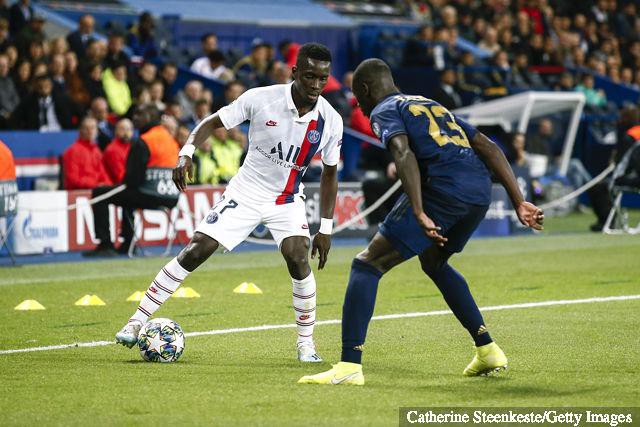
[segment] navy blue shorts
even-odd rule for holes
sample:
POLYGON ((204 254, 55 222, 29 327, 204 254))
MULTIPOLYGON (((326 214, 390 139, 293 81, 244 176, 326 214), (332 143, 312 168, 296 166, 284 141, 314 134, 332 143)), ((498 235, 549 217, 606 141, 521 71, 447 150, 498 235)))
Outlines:
MULTIPOLYGON (((462 202, 450 196, 430 190, 423 192, 423 208, 425 212, 434 222, 437 226, 441 227, 440 234, 448 239, 443 248, 450 252, 461 252, 469 239, 486 214, 488 205, 479 206, 462 202)), ((391 211, 380 226, 379 231, 406 260, 418 255, 433 244, 419 225, 412 211, 409 199, 406 194, 402 194, 391 211)))

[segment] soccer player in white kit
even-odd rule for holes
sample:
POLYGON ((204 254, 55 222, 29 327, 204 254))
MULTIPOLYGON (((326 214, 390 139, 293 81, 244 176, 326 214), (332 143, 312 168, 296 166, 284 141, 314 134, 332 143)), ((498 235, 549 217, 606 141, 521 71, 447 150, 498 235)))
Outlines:
POLYGON ((249 119, 249 148, 246 158, 237 175, 231 179, 221 199, 201 222, 189 244, 156 275, 131 319, 116 335, 116 341, 128 347, 135 345, 140 328, 179 286, 183 280, 221 246, 230 251, 247 237, 257 225, 263 224, 269 229, 285 260, 292 279, 293 304, 297 328, 297 358, 303 362, 322 362, 313 342, 316 302, 316 282, 308 260, 310 240, 301 179, 315 153, 320 153, 323 163, 320 188, 321 210, 321 227, 313 240, 311 257, 319 256, 319 270, 324 267, 330 247, 337 187, 337 164, 339 160, 343 129, 342 118, 320 94, 330 74, 331 54, 325 46, 309 42, 301 47, 293 71, 294 83, 250 89, 232 103, 206 118, 195 128, 181 152, 172 178, 182 192, 186 187, 187 174, 191 174, 193 152, 198 145, 210 137, 213 130, 223 126, 229 130, 249 119))

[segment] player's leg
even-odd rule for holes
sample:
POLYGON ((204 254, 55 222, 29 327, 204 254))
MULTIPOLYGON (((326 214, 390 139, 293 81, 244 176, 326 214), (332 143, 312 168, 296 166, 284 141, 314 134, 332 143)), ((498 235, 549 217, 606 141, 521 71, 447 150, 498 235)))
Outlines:
POLYGON ((153 314, 175 291, 190 273, 205 261, 222 245, 227 249, 231 250, 246 238, 259 222, 260 212, 249 203, 240 202, 226 191, 221 201, 215 205, 198 226, 193 237, 187 246, 173 259, 161 269, 149 286, 138 307, 129 321, 115 337, 118 342, 130 347, 135 344, 140 328, 153 314))
POLYGON ((309 264, 308 256, 310 244, 310 239, 303 236, 291 236, 283 240, 280 246, 280 250, 286 263, 291 278, 294 315, 297 326, 297 335, 296 346, 299 360, 303 362, 322 362, 321 358, 316 351, 313 338, 314 327, 316 319, 316 281, 309 264))
POLYGON ((187 246, 174 258, 159 271, 147 289, 136 310, 127 323, 116 335, 116 341, 128 347, 132 347, 137 341, 138 334, 141 327, 155 312, 177 289, 187 276, 213 254, 220 245, 215 239, 200 232, 196 232, 187 246))
POLYGON ((379 281, 383 275, 397 265, 405 261, 405 259, 389 240, 378 232, 369 244, 367 248, 358 254, 353 260, 343 305, 342 322, 342 350, 341 361, 351 363, 361 364, 362 353, 368 326, 374 310, 379 281))
POLYGON ((429 240, 419 227, 411 211, 408 198, 403 193, 366 249, 357 255, 353 261, 343 306, 342 325, 342 348, 341 361, 330 370, 319 374, 302 377, 298 383, 317 384, 347 384, 360 385, 364 384, 361 361, 363 348, 365 341, 369 323, 373 314, 379 281, 383 274, 404 261, 422 252, 430 244, 429 240))
POLYGON ((493 341, 486 327, 481 313, 470 291, 468 284, 461 274, 448 264, 448 260, 453 253, 461 251, 486 213, 486 207, 468 205, 459 209, 450 206, 451 210, 461 212, 466 211, 446 232, 447 242, 443 248, 433 244, 423 251, 419 257, 422 269, 433 281, 439 289, 448 305, 456 317, 473 339, 476 347, 476 359, 464 370, 464 375, 478 375, 506 367, 507 360, 502 351, 493 341))
POLYGON ((365 250, 358 254, 353 261, 343 305, 342 324, 342 348, 341 361, 330 370, 314 375, 304 376, 297 382, 311 384, 327 384, 364 385, 361 361, 363 348, 369 323, 373 314, 379 281, 382 275, 406 259, 398 251, 382 234, 377 233, 365 250))
POLYGON ((433 244, 419 256, 422 269, 433 281, 439 289, 448 305, 458 320, 469 333, 477 346, 489 344, 492 340, 486 328, 481 314, 472 296, 467 283, 462 275, 446 262, 452 254, 446 249, 433 244))
POLYGON ((291 277, 292 289, 293 311, 297 327, 296 347, 298 359, 303 362, 322 362, 321 357, 317 354, 313 339, 313 335, 316 318, 316 283, 314 275, 309 264, 309 256, 310 238, 304 201, 300 197, 296 197, 292 203, 271 206, 264 214, 264 222, 270 231, 282 254, 291 277))

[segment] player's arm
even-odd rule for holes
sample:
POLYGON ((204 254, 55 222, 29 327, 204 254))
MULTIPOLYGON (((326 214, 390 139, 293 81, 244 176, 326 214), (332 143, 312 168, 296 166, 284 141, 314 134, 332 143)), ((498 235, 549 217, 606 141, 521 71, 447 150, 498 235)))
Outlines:
POLYGON ((330 166, 323 163, 323 168, 320 183, 320 200, 321 222, 320 230, 316 235, 313 240, 311 258, 315 257, 317 252, 319 256, 319 263, 318 267, 321 271, 325 265, 331 244, 331 230, 333 223, 333 218, 338 186, 337 173, 337 165, 330 166))
POLYGON ((218 113, 214 113, 201 121, 194 129, 189 136, 186 143, 180 151, 178 162, 173 171, 173 180, 177 188, 181 191, 186 190, 187 175, 191 181, 193 177, 192 157, 197 147, 209 138, 214 130, 223 126, 222 120, 220 118, 218 113))
POLYGON ((511 201, 522 224, 541 231, 544 218, 543 211, 525 200, 518 185, 514 174, 502 150, 492 141, 481 132, 477 132, 471 141, 471 146, 485 164, 507 191, 511 201))
POLYGON ((409 141, 406 134, 397 134, 389 139, 387 144, 396 164, 397 173, 402 183, 405 192, 409 198, 413 212, 420 225, 428 236, 434 240, 438 245, 443 246, 447 239, 442 236, 437 232, 441 229, 425 214, 423 208, 421 186, 421 176, 417 160, 413 152, 409 146, 409 141))

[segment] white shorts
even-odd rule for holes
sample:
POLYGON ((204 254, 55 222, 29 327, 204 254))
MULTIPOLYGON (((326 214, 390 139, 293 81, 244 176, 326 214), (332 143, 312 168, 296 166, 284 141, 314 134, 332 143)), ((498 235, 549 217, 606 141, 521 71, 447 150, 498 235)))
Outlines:
POLYGON ((213 238, 227 250, 230 251, 247 238, 258 225, 263 224, 268 228, 278 247, 286 237, 299 236, 310 237, 304 200, 301 196, 296 196, 293 203, 276 205, 274 201, 267 203, 258 203, 247 200, 231 189, 227 189, 218 203, 212 207, 205 218, 201 221, 196 230, 213 238))

